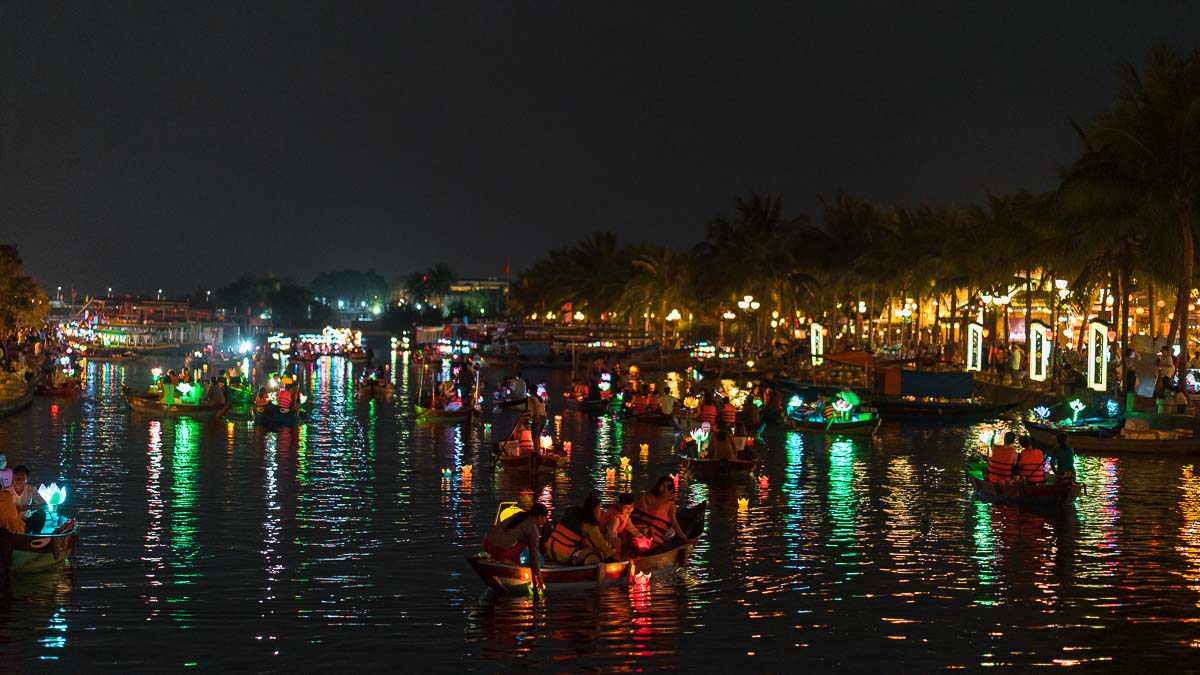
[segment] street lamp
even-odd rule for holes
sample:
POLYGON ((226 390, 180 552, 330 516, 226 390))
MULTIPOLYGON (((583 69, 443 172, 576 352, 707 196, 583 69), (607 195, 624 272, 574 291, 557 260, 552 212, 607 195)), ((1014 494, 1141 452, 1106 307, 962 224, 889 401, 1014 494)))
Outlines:
POLYGON ((112 288, 110 287, 107 288, 108 298, 111 298, 112 296, 112 288))
POLYGON ((159 288, 158 291, 157 299, 161 302, 162 298, 163 289, 159 288))

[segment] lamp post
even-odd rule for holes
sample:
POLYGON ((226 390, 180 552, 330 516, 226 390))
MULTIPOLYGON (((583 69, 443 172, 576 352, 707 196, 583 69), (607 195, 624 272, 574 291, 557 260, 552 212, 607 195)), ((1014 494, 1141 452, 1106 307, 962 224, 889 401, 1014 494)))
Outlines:
POLYGON ((728 320, 732 320, 736 318, 736 314, 726 309, 722 314, 719 323, 719 336, 718 340, 719 346, 724 347, 724 322, 728 320))
MULTIPOLYGON (((760 307, 760 303, 754 299, 752 295, 745 295, 742 300, 737 303, 738 307, 746 313, 748 319, 750 319, 754 310, 756 310, 760 307)), ((757 351, 756 346, 753 342, 757 342, 757 333, 756 329, 750 342, 752 350, 757 351)))
POLYGON ((1067 279, 1055 279, 1054 283, 1057 297, 1054 301, 1053 324, 1054 322, 1054 338, 1052 344, 1051 356, 1052 360, 1052 384, 1058 385, 1059 365, 1059 336, 1062 331, 1060 326, 1061 312, 1062 305, 1066 298, 1069 294, 1068 283, 1067 279))

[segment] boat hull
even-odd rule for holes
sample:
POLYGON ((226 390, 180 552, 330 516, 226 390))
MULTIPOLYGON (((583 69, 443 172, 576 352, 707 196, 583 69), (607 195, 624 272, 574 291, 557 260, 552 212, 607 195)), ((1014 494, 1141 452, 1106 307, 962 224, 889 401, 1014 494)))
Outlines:
POLYGON ((457 411, 450 411, 425 408, 421 406, 414 405, 417 419, 434 423, 443 424, 452 424, 465 422, 469 422, 473 416, 473 409, 467 408, 457 411))
POLYGON ((688 460, 688 468, 694 480, 705 483, 725 482, 736 478, 747 477, 757 468, 759 461, 758 457, 750 460, 737 459, 733 460, 712 460, 694 459, 688 460))
POLYGON ((900 419, 959 422, 993 419, 1012 409, 1016 405, 998 405, 978 403, 954 402, 919 401, 887 397, 875 397, 863 404, 873 408, 883 419, 900 419))
MULTIPOLYGON (((1105 436, 1099 433, 1093 434, 1074 433, 1064 430, 1068 437, 1068 444, 1077 452, 1085 454, 1133 453, 1156 454, 1200 455, 1200 438, 1162 439, 1134 439, 1105 436)), ((1035 445, 1049 450, 1057 446, 1056 436, 1061 431, 1049 426, 1026 421, 1026 427, 1035 445)))
POLYGON ((228 409, 228 402, 217 406, 205 406, 181 404, 167 404, 162 402, 161 395, 150 392, 139 392, 123 386, 123 392, 132 412, 159 417, 189 417, 195 419, 214 419, 221 416, 228 409))
POLYGON ((17 413, 30 405, 34 397, 35 391, 35 387, 32 382, 27 383, 25 392, 18 397, 6 400, 0 400, 0 417, 17 413))
POLYGON ((1000 485, 988 481, 969 473, 968 480, 974 490, 974 498, 990 502, 1037 508, 1067 508, 1073 506, 1076 500, 1082 493, 1082 485, 1073 481, 1036 485, 1017 482, 1000 485))
POLYGON ((12 573, 27 573, 49 570, 64 566, 76 552, 78 541, 78 526, 62 533, 37 535, 15 534, 0 530, 0 565, 12 573))
POLYGON ((827 422, 819 422, 788 417, 790 424, 797 430, 807 433, 853 436, 872 436, 881 424, 882 418, 876 414, 869 419, 844 422, 835 422, 831 425, 827 422))

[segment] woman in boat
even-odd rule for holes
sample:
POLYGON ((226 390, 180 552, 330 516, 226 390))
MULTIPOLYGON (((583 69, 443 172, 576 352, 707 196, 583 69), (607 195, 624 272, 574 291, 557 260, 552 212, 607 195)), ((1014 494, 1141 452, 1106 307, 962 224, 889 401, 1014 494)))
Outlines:
POLYGON ((712 442, 708 450, 708 459, 717 461, 726 460, 728 461, 737 459, 737 452, 733 442, 733 435, 731 427, 721 422, 712 438, 712 442))
POLYGON ((1016 439, 1015 432, 1005 432, 1003 445, 991 445, 986 475, 988 481, 999 485, 1010 482, 1017 466, 1018 458, 1016 449, 1012 447, 1016 439))
POLYGON ((1030 437, 1026 435, 1020 438, 1021 450, 1017 462, 1018 474, 1026 483, 1038 485, 1045 483, 1045 470, 1046 458, 1043 452, 1034 446, 1030 437))
POLYGON ((649 536, 652 542, 652 546, 656 546, 673 537, 678 537, 686 543, 690 543, 676 517, 676 489, 674 479, 667 474, 659 478, 652 489, 643 493, 636 503, 631 518, 634 525, 649 536))
POLYGON ((555 526, 547 542, 546 550, 547 558, 557 563, 567 565, 593 565, 605 561, 613 561, 617 559, 617 552, 607 539, 601 527, 601 501, 594 495, 589 495, 582 506, 570 509, 564 517, 555 526))
POLYGON ((698 408, 701 422, 707 422, 712 426, 716 426, 717 416, 717 409, 710 391, 706 388, 701 390, 701 397, 700 404, 698 408))
POLYGON ((509 517, 489 530, 483 540, 483 548, 494 560, 519 565, 522 551, 529 551, 529 564, 532 576, 531 581, 535 588, 541 587, 539 551, 540 534, 549 517, 548 509, 542 503, 536 503, 527 510, 509 517))
POLYGON ((649 537, 645 537, 632 523, 631 518, 634 507, 634 495, 627 492, 619 494, 617 500, 606 510, 600 515, 600 527, 606 539, 615 551, 621 552, 634 550, 635 546, 631 544, 641 537, 649 541, 649 537))

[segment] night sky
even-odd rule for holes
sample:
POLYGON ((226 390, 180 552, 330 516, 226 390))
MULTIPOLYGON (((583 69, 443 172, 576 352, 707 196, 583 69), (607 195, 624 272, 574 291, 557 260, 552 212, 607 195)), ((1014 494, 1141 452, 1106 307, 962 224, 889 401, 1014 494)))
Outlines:
POLYGON ((1187 51, 1200 47, 1200 3, 1091 2, 1087 3, 856 2, 802 3, 455 3, 6 3, 0 6, 0 242, 16 242, 30 272, 48 287, 75 285, 83 292, 215 289, 245 272, 287 275, 307 284, 319 271, 373 267, 391 280, 442 260, 466 276, 501 276, 507 260, 515 274, 553 247, 566 246, 599 229, 616 231, 622 241, 690 246, 703 238, 705 223, 751 191, 783 195, 788 214, 818 214, 817 197, 841 189, 882 202, 971 202, 990 192, 1047 189, 1078 148, 1068 119, 1086 120, 1113 100, 1121 63, 1141 64, 1156 41, 1187 51))

